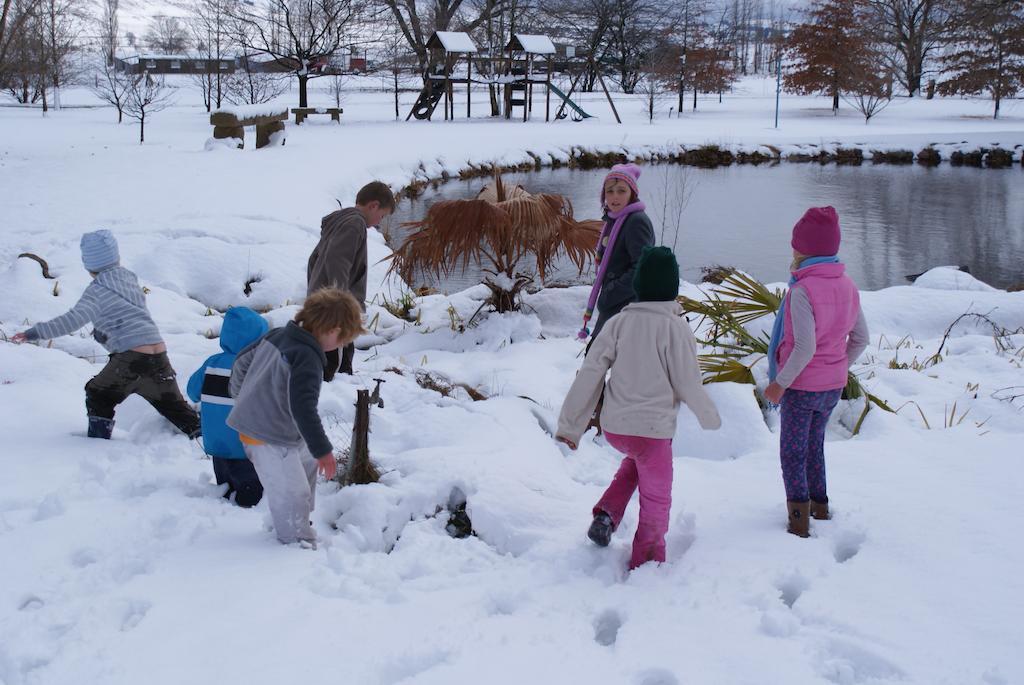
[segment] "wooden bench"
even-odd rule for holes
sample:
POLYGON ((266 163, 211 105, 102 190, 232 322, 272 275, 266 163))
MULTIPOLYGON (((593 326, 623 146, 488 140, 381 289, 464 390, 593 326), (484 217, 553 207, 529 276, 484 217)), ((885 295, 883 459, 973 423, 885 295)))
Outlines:
POLYGON ((329 114, 332 120, 340 123, 340 116, 343 112, 343 109, 339 107, 307 107, 303 108, 292 108, 291 111, 295 116, 295 121, 296 125, 301 124, 308 116, 316 114, 329 114))
POLYGON ((276 112, 263 106, 237 107, 232 110, 221 110, 211 113, 210 122, 214 127, 214 139, 235 138, 239 140, 238 149, 244 149, 244 126, 256 126, 256 149, 269 145, 272 134, 284 131, 288 113, 286 108, 276 112))

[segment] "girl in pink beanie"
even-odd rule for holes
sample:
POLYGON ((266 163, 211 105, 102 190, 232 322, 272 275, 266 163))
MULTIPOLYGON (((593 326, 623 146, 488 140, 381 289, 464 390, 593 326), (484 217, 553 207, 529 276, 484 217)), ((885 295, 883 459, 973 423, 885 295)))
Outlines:
POLYGON ((781 405, 780 456, 789 517, 788 532, 801 537, 809 537, 809 518, 829 519, 824 456, 824 439, 826 426, 846 384, 850 364, 858 358, 868 344, 869 334, 859 301, 859 292, 837 256, 841 235, 837 213, 833 207, 810 208, 794 227, 792 235, 793 260, 790 287, 778 311, 768 352, 770 383, 764 394, 769 401, 781 405))
POLYGON ((583 318, 583 326, 578 335, 579 339, 595 338, 610 318, 617 314, 629 303, 636 301, 636 295, 632 283, 636 267, 644 248, 654 246, 655 241, 652 223, 644 211, 646 206, 640 201, 637 182, 642 171, 636 164, 616 164, 603 180, 600 197, 605 223, 599 238, 597 254, 597 273, 583 318), (592 332, 588 326, 596 307, 599 314, 592 332))

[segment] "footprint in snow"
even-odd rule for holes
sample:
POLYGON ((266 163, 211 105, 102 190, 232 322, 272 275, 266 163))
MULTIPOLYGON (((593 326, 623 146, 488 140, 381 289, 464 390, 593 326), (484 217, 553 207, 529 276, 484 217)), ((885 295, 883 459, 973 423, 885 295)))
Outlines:
POLYGON ((904 671, 887 659, 850 641, 835 639, 831 639, 825 642, 818 659, 818 670, 826 679, 839 685, 855 685, 859 683, 901 679, 905 677, 904 671))
POLYGON ((679 685, 679 680, 675 674, 666 669, 649 669, 640 673, 635 677, 634 682, 638 685, 679 685))
POLYGON ((600 615, 594 623, 594 639, 599 645, 607 647, 613 646, 616 642, 618 633, 622 625, 623 621, 619 613, 613 610, 607 610, 600 615))
POLYGON ((791 608, 801 596, 810 586, 809 580, 796 570, 794 572, 777 581, 775 585, 780 594, 780 598, 787 607, 791 608))
POLYGON ((146 616, 152 605, 148 602, 137 600, 129 600, 122 617, 121 624, 121 628, 122 632, 127 632, 135 628, 146 616))
POLYGON ((858 554, 863 544, 866 539, 866 535, 862 532, 854 530, 841 531, 834 537, 833 544, 833 554, 836 562, 841 564, 847 562, 858 554))
POLYGON ((71 557, 71 564, 76 568, 81 569, 98 562, 100 557, 99 551, 93 548, 86 547, 78 550, 73 553, 71 557))

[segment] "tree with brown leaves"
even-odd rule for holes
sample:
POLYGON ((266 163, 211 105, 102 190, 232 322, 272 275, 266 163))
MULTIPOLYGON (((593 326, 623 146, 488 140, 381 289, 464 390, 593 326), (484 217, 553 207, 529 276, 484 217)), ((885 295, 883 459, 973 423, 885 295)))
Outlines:
POLYGON ((796 27, 789 37, 788 46, 789 57, 794 63, 783 77, 786 90, 800 94, 824 93, 832 97, 833 113, 838 110, 841 94, 850 91, 863 68, 868 34, 859 0, 814 0, 804 22, 796 27))
POLYGON ((1004 98, 1013 96, 1024 87, 1024 0, 957 0, 949 38, 950 50, 943 58, 944 72, 948 77, 938 88, 939 93, 973 95, 989 92, 994 102, 994 119, 999 117, 1001 102, 1004 98))

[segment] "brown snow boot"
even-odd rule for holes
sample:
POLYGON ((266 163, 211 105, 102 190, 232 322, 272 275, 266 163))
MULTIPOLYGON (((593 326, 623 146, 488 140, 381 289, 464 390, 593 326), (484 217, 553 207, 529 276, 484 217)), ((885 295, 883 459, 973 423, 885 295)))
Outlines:
POLYGON ((809 522, 810 502, 803 502, 787 501, 788 521, 788 532, 803 538, 809 537, 809 522))
POLYGON ((830 520, 831 516, 829 510, 827 498, 825 501, 820 502, 811 500, 810 505, 810 515, 813 519, 820 520, 830 520))

